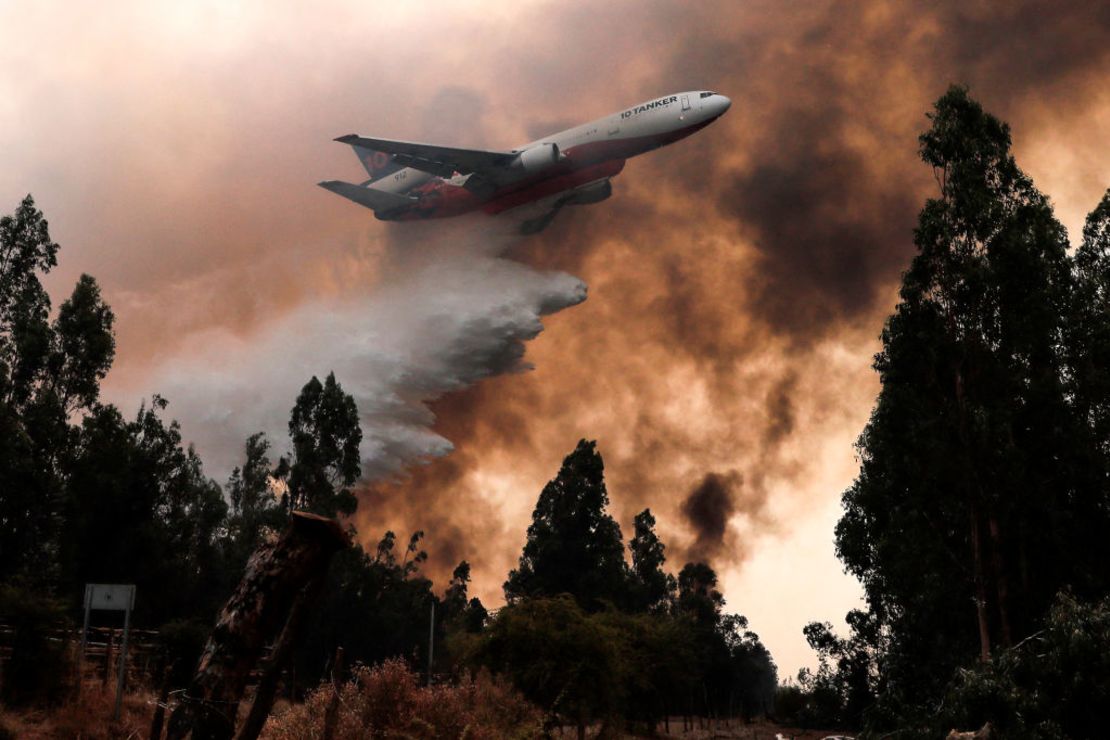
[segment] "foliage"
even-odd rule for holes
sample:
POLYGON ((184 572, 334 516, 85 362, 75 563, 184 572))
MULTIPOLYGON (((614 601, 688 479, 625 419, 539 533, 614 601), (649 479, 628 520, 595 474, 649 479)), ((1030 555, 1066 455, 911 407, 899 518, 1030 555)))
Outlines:
POLYGON ((184 448, 177 422, 165 423, 159 414, 168 403, 156 395, 149 406, 143 405, 134 420, 127 422, 113 406, 97 406, 83 421, 76 438, 77 443, 66 468, 68 484, 61 551, 62 581, 70 593, 78 593, 86 582, 135 583, 141 598, 136 601, 136 618, 155 625, 176 617, 202 616, 206 621, 214 614, 227 583, 222 577, 220 542, 227 510, 219 485, 204 476, 201 462, 192 447, 184 448))
POLYGON ((665 562, 665 547, 654 530, 656 521, 649 508, 637 514, 634 520, 634 535, 628 544, 632 562, 631 585, 631 606, 636 611, 660 612, 666 609, 676 586, 675 578, 664 571, 663 566, 665 562))
POLYGON ((40 281, 57 263, 58 245, 51 240, 47 222, 28 195, 12 215, 0 217, 0 491, 0 580, 19 575, 45 584, 57 575, 54 569, 64 485, 61 467, 73 433, 66 418, 89 411, 97 401, 100 383, 114 358, 113 313, 102 300, 95 279, 82 274, 70 298, 62 304, 53 323, 49 320, 51 301, 40 281))
POLYGON ((195 619, 176 619, 159 626, 159 640, 163 648, 166 669, 172 671, 171 686, 186 686, 196 669, 211 628, 208 622, 195 619))
POLYGON ((478 598, 468 599, 468 586, 470 579, 470 564, 463 559, 453 572, 452 577, 445 591, 441 607, 441 618, 448 628, 473 634, 481 632, 488 618, 488 612, 478 598))
MULTIPOLYGON (((543 736, 540 712, 504 682, 480 672, 476 678, 465 674, 456 685, 419 686, 417 676, 400 660, 395 659, 373 668, 357 666, 350 680, 339 685, 339 708, 335 739, 418 737, 430 740, 487 740, 539 738, 543 736)), ((307 695, 305 702, 268 721, 261 737, 269 740, 290 740, 321 736, 327 706, 335 694, 333 685, 326 683, 307 695)))
POLYGON ((687 616, 675 614, 628 613, 613 609, 592 613, 586 612, 568 595, 546 599, 525 599, 500 609, 468 657, 470 663, 509 677, 518 690, 549 713, 553 721, 584 725, 601 720, 609 727, 620 727, 626 720, 651 729, 668 712, 727 714, 731 709, 752 716, 768 709, 776 684, 775 666, 756 635, 745 630, 744 618, 724 618, 718 628, 700 631, 687 616))
POLYGON ((687 563, 676 578, 664 571, 665 547, 655 532, 655 519, 647 509, 634 517, 634 536, 629 544, 632 567, 625 565, 620 529, 608 514, 602 459, 594 443, 583 440, 541 492, 519 566, 504 585, 510 604, 499 612, 477 643, 458 640, 471 661, 509 675, 525 695, 562 719, 582 724, 602 718, 610 728, 626 720, 652 727, 666 710, 708 714, 765 714, 773 698, 777 677, 772 658, 741 615, 726 615, 715 571, 707 563, 687 563))
POLYGON ((506 599, 511 603, 526 597, 554 597, 565 593, 573 596, 583 608, 593 611, 602 608, 605 603, 623 604, 627 599, 629 580, 619 525, 606 511, 608 496, 604 480, 603 461, 593 441, 581 440, 574 451, 565 458, 557 476, 544 487, 537 502, 518 568, 512 571, 504 585, 506 599))
POLYGON ((60 603, 19 585, 0 585, 0 618, 13 630, 10 657, 2 664, 4 668, 1 700, 10 707, 38 703, 58 703, 69 690, 74 671, 69 642, 50 639, 60 627, 66 635, 69 625, 65 617, 65 611, 60 603))
POLYGON ((626 648, 614 624, 589 616, 569 594, 555 597, 526 599, 501 609, 489 628, 476 659, 478 663, 497 674, 506 675, 527 698, 565 722, 584 725, 599 719, 618 716, 622 710, 630 668, 622 653, 626 648))
POLYGON ((828 623, 810 623, 803 630, 808 643, 818 654, 819 662, 817 670, 801 669, 798 678, 797 696, 785 696, 790 714, 780 708, 780 715, 805 727, 831 727, 858 728, 863 726, 864 714, 874 705, 879 681, 874 647, 879 639, 875 632, 877 626, 872 614, 854 609, 847 618, 851 633, 848 639, 837 637, 828 623))
MULTIPOLYGON (((339 645, 343 647, 348 661, 374 664, 393 657, 409 658, 423 667, 427 661, 427 645, 431 604, 437 600, 432 591, 432 582, 420 574, 419 567, 428 556, 420 547, 423 532, 413 533, 400 561, 394 551, 395 535, 387 531, 372 556, 357 545, 335 555, 322 592, 312 612, 304 642, 297 654, 298 673, 313 680, 323 675, 325 665, 339 645)), ((444 636, 444 621, 436 619, 436 642, 442 643, 444 636)))
POLYGON ((1110 591, 1110 490, 1107 485, 1110 468, 1110 385, 1105 372, 1110 355, 1107 222, 1110 206, 1106 199, 1088 220, 1082 248, 1069 259, 1067 237, 1046 199, 1014 162, 1008 126, 984 111, 964 88, 954 87, 937 101, 930 129, 921 136, 921 158, 934 169, 941 194, 925 204, 914 236, 919 252, 904 277, 899 303, 882 332, 883 348, 874 361, 883 386, 870 420, 859 440, 860 473, 843 497, 845 512, 836 529, 837 552, 850 572, 860 578, 867 596, 866 630, 844 643, 818 627, 807 635, 826 661, 827 671, 811 677, 810 689, 832 691, 838 717, 853 718, 869 691, 877 697, 866 718, 872 728, 926 724, 954 669, 1005 650, 1038 630, 1058 589, 1068 586, 1087 598, 1110 591))
POLYGON ((247 560, 267 534, 277 533, 285 526, 288 516, 287 508, 275 496, 275 482, 268 453, 271 444, 262 432, 249 436, 244 446, 244 464, 234 468, 225 488, 231 505, 227 521, 228 533, 226 545, 230 561, 235 570, 244 567, 247 560))
POLYGON ((71 701, 55 706, 12 709, 7 707, 0 711, 0 739, 34 740, 46 738, 93 740, 116 740, 146 737, 150 727, 157 697, 142 687, 133 687, 125 693, 121 705, 121 715, 119 720, 114 719, 116 693, 114 681, 106 684, 97 679, 85 682, 79 694, 73 695, 71 701))
POLYGON ((278 477, 288 477, 290 509, 303 509, 328 516, 353 513, 358 503, 349 488, 360 475, 359 445, 362 437, 357 410, 353 397, 343 391, 332 372, 322 385, 314 375, 302 389, 291 412, 289 432, 293 448, 292 461, 281 460, 278 477))
POLYGON ((1072 386, 1077 414, 1086 422, 1093 438, 1103 455, 1110 454, 1110 374, 1106 370, 1110 365, 1110 188, 1097 207, 1089 215, 1084 225, 1082 242, 1074 257, 1076 284, 1072 306, 1074 319, 1070 326, 1067 341, 1070 368, 1074 376, 1072 386))
POLYGON ((947 690, 939 715, 938 730, 954 727, 978 727, 988 720, 1003 738, 1091 738, 1104 735, 1110 713, 1110 597, 1087 605, 1066 594, 1060 594, 1051 609, 1043 629, 1001 654, 989 664, 959 671, 947 690))

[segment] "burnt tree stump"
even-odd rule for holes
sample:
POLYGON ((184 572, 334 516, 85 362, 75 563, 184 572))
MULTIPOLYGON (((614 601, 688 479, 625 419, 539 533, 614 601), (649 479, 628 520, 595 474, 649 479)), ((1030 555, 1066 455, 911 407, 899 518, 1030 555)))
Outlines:
POLYGON ((221 611, 200 659, 197 670, 170 718, 166 740, 228 740, 233 736, 238 709, 249 675, 265 648, 282 629, 299 594, 324 573, 334 553, 348 545, 348 537, 337 521, 304 512, 294 512, 289 525, 278 539, 263 544, 250 556, 242 580, 221 611))

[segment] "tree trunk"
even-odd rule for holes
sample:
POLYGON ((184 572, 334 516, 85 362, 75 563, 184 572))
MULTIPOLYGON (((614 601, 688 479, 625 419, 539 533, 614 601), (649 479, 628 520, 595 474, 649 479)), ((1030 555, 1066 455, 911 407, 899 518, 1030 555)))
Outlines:
POLYGON ((990 634, 987 613, 987 591, 985 583, 980 533, 980 518, 977 505, 972 502, 970 512, 971 539, 973 559, 973 575, 976 592, 976 607, 980 644, 980 662, 987 663, 990 659, 990 634))
POLYGON ((337 521, 304 512, 294 512, 287 528, 276 541, 263 543, 249 559, 242 581, 221 611, 203 652, 197 671, 170 719, 167 740, 181 740, 188 736, 195 740, 227 740, 232 737, 239 703, 250 672, 267 644, 287 622, 291 607, 306 585, 323 575, 333 554, 348 544, 347 536, 337 521))
POLYGON ((1011 625, 1009 617, 1008 600, 1008 581, 1005 566, 1002 541, 998 519, 994 512, 990 511, 988 515, 988 530, 990 534, 992 547, 992 568, 994 572, 998 610, 999 614, 1002 646, 1008 648, 1013 645, 1011 625))
MULTIPOLYGON (((990 635, 987 606, 987 592, 984 568, 981 538, 981 520, 977 497, 972 486, 968 487, 968 496, 970 520, 970 527, 977 622, 980 642, 980 661, 985 663, 990 661, 990 635)), ((959 436, 965 452, 971 450, 970 440, 967 428, 967 415, 963 372, 957 365, 954 369, 954 391, 957 407, 959 436)), ((969 478, 975 478, 974 460, 969 458, 967 474, 969 478)))

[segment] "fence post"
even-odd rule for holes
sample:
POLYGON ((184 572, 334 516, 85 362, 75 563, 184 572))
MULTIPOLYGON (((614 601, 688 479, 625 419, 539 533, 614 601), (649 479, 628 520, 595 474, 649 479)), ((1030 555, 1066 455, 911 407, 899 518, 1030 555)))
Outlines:
POLYGON ((102 682, 102 686, 106 687, 110 679, 110 672, 114 642, 114 629, 108 627, 107 634, 106 653, 104 663, 104 672, 102 682))
POLYGON ((127 659, 128 643, 130 620, 130 604, 125 611, 124 625, 121 644, 117 682, 117 690, 114 714, 114 719, 118 721, 120 717, 123 693, 125 687, 127 667, 126 663, 127 659))

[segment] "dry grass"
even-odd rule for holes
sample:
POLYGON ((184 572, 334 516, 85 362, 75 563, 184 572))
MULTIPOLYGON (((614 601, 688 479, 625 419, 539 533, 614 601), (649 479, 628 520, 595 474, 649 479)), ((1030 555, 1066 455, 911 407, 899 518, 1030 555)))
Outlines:
POLYGON ((56 707, 15 711, 0 708, 0 738, 4 737, 3 731, 7 730, 10 736, 22 740, 71 739, 92 740, 130 738, 145 738, 149 732, 154 709, 154 695, 144 689, 124 694, 119 722, 112 719, 115 703, 115 684, 105 687, 98 681, 85 682, 80 697, 56 707))
MULTIPOLYGON (((420 738, 424 740, 495 740, 518 738, 523 740, 542 737, 542 716, 539 710, 525 700, 507 684, 483 674, 475 678, 466 677, 459 684, 428 687, 420 686, 417 677, 401 660, 392 660, 374 668, 356 667, 351 680, 340 686, 340 701, 335 740, 354 740, 358 738, 420 738)), ((309 693, 305 702, 274 713, 262 733, 265 740, 303 740, 322 737, 325 712, 335 692, 329 683, 309 693)))

